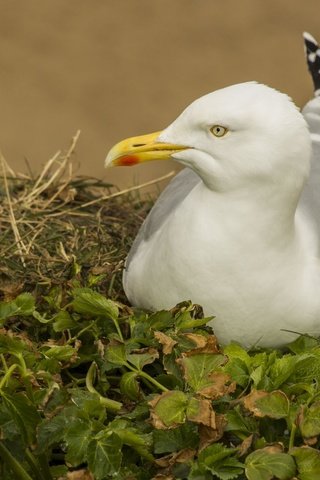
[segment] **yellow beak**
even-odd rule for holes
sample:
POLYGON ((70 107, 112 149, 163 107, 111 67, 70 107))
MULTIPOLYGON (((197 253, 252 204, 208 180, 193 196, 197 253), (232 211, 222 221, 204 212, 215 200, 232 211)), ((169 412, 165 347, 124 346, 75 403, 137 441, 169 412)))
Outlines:
POLYGON ((157 140, 161 132, 159 131, 150 134, 128 138, 116 144, 109 152, 105 161, 105 166, 131 166, 142 162, 154 160, 168 160, 172 154, 177 151, 186 149, 190 147, 166 143, 162 143, 157 140))

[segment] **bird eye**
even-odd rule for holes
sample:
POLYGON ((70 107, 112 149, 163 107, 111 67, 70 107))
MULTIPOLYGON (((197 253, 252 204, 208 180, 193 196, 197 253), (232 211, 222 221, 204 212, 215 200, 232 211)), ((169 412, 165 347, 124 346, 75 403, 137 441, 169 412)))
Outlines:
POLYGON ((214 126, 210 128, 210 130, 213 135, 217 137, 223 137, 228 131, 228 129, 227 128, 220 125, 214 125, 214 126))

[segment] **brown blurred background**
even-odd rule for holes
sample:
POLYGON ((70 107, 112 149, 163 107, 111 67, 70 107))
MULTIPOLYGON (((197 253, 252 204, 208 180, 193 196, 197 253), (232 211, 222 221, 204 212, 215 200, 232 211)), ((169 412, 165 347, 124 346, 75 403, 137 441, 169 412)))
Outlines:
POLYGON ((76 162, 79 173, 106 179, 123 186, 157 177, 173 167, 166 162, 157 162, 128 169, 120 168, 106 171, 103 166, 106 153, 115 142, 125 137, 161 129, 171 123, 186 105, 199 96, 226 85, 249 80, 256 80, 270 85, 289 94, 302 107, 312 93, 312 86, 305 66, 301 33, 306 29, 320 40, 320 0, 238 0, 88 0, 0 0, 0 146, 7 160, 15 170, 27 171, 26 158, 35 174, 56 150, 67 147, 71 138, 79 128, 82 133, 77 147, 76 162))

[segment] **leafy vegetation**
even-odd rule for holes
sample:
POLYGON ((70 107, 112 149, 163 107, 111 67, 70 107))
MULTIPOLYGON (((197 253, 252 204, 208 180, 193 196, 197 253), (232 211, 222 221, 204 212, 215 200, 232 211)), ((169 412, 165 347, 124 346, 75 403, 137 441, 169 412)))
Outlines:
POLYGON ((93 289, 74 285, 68 297, 62 300, 60 288, 55 288, 37 304, 32 294, 22 293, 14 300, 0 304, 1 403, 0 408, 2 479, 58 479, 79 471, 98 480, 110 478, 128 479, 242 479, 315 479, 320 473, 320 455, 319 451, 320 419, 319 383, 320 377, 320 346, 317 340, 302 335, 285 352, 269 351, 247 352, 238 345, 232 344, 221 350, 199 307, 186 301, 170 311, 151 313, 137 311, 107 298, 93 289))
POLYGON ((200 307, 186 301, 169 311, 147 312, 126 306, 121 284, 121 270, 126 252, 150 204, 140 198, 112 191, 111 187, 91 179, 60 178, 60 174, 68 165, 73 146, 64 156, 55 158, 36 179, 15 176, 3 162, 3 186, 0 190, 1 203, 0 324, 0 478, 6 480, 134 480, 215 479, 284 480, 288 479, 313 480, 320 478, 320 341, 303 335, 282 350, 246 350, 234 343, 222 349, 200 307))

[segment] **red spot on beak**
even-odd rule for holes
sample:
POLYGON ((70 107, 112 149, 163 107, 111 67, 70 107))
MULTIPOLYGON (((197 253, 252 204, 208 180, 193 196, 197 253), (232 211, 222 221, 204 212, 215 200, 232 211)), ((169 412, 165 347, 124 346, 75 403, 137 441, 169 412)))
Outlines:
POLYGON ((132 166, 138 164, 139 162, 138 158, 134 155, 126 155, 124 156, 119 158, 118 162, 117 162, 119 166, 132 166))

